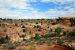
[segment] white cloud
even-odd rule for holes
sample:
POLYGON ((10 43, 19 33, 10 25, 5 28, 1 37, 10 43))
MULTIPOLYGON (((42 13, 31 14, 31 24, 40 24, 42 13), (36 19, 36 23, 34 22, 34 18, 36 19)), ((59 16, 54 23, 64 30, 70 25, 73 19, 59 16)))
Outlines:
POLYGON ((38 0, 28 0, 28 2, 38 2, 38 0))
POLYGON ((28 6, 27 1, 28 0, 0 0, 0 3, 10 6, 17 8, 24 8, 28 6))
POLYGON ((75 9, 73 8, 71 8, 65 11, 61 10, 60 11, 56 9, 54 10, 55 9, 50 9, 47 13, 47 15, 57 15, 59 17, 70 16, 75 16, 75 9))
POLYGON ((47 16, 46 15, 35 10, 33 10, 30 12, 23 14, 25 13, 21 13, 17 11, 15 12, 14 13, 9 11, 5 9, 0 9, 0 17, 3 17, 1 16, 5 17, 15 19, 13 18, 20 19, 38 19, 39 17, 39 19, 43 18, 47 18, 47 16))
POLYGON ((74 12, 75 14, 75 9, 73 8, 70 9, 66 11, 60 10, 62 11, 60 11, 56 9, 50 9, 46 12, 42 13, 43 12, 39 12, 33 9, 32 10, 32 11, 26 13, 22 13, 17 11, 16 12, 12 12, 6 9, 0 9, 0 17, 3 17, 1 16, 5 17, 15 19, 13 18, 20 19, 37 19, 46 18, 44 19, 49 18, 53 18, 66 16, 75 16, 74 12))
MULTIPOLYGON (((38 19, 45 18, 53 18, 59 16, 57 17, 66 16, 75 16, 74 12, 75 14, 75 9, 73 6, 72 8, 72 4, 70 8, 69 6, 64 8, 69 10, 64 11, 64 10, 50 9, 46 12, 40 12, 31 7, 28 6, 30 5, 26 2, 30 2, 27 0, 0 0, 0 3, 5 4, 12 7, 14 7, 20 9, 13 12, 8 9, 4 8, 0 8, 0 17, 14 18, 18 19, 16 18, 23 19, 21 18, 30 19, 36 19, 40 18, 38 19), (29 9, 27 10, 22 10, 24 9, 29 9), (30 10, 30 11, 29 12, 29 10, 30 10)), ((75 0, 41 0, 41 2, 55 2, 55 3, 59 2, 63 4, 65 3, 74 2, 75 0)), ((37 2, 37 0, 36 0, 32 0, 30 1, 37 2)), ((73 3, 73 5, 74 7, 75 3, 73 3)))
POLYGON ((75 0, 40 0, 43 2, 56 2, 65 3, 74 2, 75 0))
POLYGON ((22 10, 17 10, 14 12, 10 11, 6 9, 0 9, 0 14, 1 16, 0 17, 5 16, 3 17, 12 18, 18 18, 16 19, 20 18, 19 19, 25 18, 23 19, 38 19, 45 18, 45 19, 50 17, 48 16, 55 16, 48 13, 50 12, 44 12, 44 13, 37 11, 33 8, 31 8, 31 11, 27 12, 22 12, 22 10))

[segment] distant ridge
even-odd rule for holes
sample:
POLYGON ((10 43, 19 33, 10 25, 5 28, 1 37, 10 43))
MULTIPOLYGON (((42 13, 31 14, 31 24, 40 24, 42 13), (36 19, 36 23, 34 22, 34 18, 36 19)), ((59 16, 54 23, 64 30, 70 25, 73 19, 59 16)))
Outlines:
POLYGON ((75 16, 64 16, 66 17, 62 17, 65 18, 75 18, 75 16))
POLYGON ((63 16, 65 17, 61 17, 53 18, 25 18, 27 19, 23 18, 1 18, 0 16, 0 19, 10 19, 15 20, 13 19, 20 20, 18 19, 23 20, 25 19, 26 20, 30 20, 34 19, 32 20, 37 19, 60 19, 58 18, 66 19, 75 18, 75 16, 63 16))

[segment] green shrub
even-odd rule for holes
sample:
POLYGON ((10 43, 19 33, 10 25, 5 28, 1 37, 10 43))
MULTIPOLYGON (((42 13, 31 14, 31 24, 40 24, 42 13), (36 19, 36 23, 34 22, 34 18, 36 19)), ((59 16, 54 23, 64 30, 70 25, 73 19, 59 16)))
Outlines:
POLYGON ((68 35, 66 36, 71 37, 75 37, 75 31, 72 31, 66 34, 68 35))
POLYGON ((13 44, 7 44, 6 46, 7 50, 12 50, 16 48, 17 47, 13 44))
POLYGON ((60 27, 57 27, 55 30, 55 31, 57 34, 59 36, 62 30, 60 27))
POLYGON ((8 43, 9 42, 9 38, 7 36, 5 37, 0 37, 0 44, 8 43))
POLYGON ((35 34, 35 35, 34 39, 37 40, 39 40, 41 38, 39 34, 35 34))
POLYGON ((46 38, 54 37, 58 34, 55 33, 47 33, 41 37, 46 38))
POLYGON ((60 27, 57 27, 55 30, 55 32, 57 33, 58 39, 57 37, 56 41, 57 39, 56 44, 62 44, 63 41, 61 41, 60 34, 62 30, 60 27))
POLYGON ((50 25, 52 22, 49 21, 47 24, 50 25))
POLYGON ((49 38, 50 37, 50 33, 48 33, 44 35, 44 38, 49 38))
POLYGON ((50 46, 52 41, 50 40, 48 40, 47 43, 48 46, 50 46))

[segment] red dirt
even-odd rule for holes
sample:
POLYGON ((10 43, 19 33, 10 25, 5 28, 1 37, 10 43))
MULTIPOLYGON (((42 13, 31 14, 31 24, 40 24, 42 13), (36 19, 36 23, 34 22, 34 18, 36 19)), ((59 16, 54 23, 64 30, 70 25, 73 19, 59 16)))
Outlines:
POLYGON ((53 45, 51 48, 54 50, 75 50, 73 48, 65 45, 53 45))

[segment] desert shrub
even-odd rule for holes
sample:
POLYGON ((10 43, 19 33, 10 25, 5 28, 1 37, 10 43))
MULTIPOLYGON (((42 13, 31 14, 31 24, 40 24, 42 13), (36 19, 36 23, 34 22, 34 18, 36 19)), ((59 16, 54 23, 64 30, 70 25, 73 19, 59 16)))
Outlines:
POLYGON ((19 26, 16 24, 15 22, 15 26, 19 26))
POLYGON ((58 34, 56 35, 60 35, 60 34, 62 30, 60 27, 57 27, 55 30, 55 32, 58 34))
POLYGON ((7 32, 6 28, 4 31, 5 32, 7 32))
POLYGON ((20 48, 17 50, 28 50, 26 48, 24 49, 20 48))
POLYGON ((46 33, 44 36, 44 38, 49 38, 50 37, 50 33, 46 33))
POLYGON ((53 22, 50 21, 49 20, 47 24, 49 25, 53 22))
POLYGON ((39 31, 41 31, 40 27, 38 30, 39 31))
POLYGON ((44 35, 43 34, 43 38, 47 38, 54 37, 58 34, 54 33, 48 33, 44 35))
POLYGON ((25 28, 24 30, 23 28, 23 32, 26 32, 25 28))
POLYGON ((22 19, 21 22, 24 22, 22 19))
POLYGON ((7 36, 5 37, 0 37, 0 44, 8 43, 9 42, 9 38, 7 36))
POLYGON ((72 31, 66 34, 68 35, 66 36, 71 37, 75 37, 75 31, 72 31))
POLYGON ((0 44, 2 44, 6 42, 5 38, 2 38, 1 36, 0 40, 0 44))
POLYGON ((23 28, 25 28, 24 24, 22 27, 23 28))
POLYGON ((35 35, 34 39, 37 40, 39 40, 41 38, 39 34, 35 34, 35 35))
MULTIPOLYGON (((24 48, 24 50, 29 50, 26 48, 24 48)), ((20 50, 22 49, 17 49, 20 50)))
POLYGON ((12 44, 7 44, 6 46, 7 50, 12 50, 16 48, 16 46, 12 44))
POLYGON ((34 28, 41 28, 41 26, 37 25, 38 26, 34 26, 34 28))
POLYGON ((38 24, 38 22, 35 23, 38 24))
POLYGON ((50 24, 55 25, 58 24, 54 22, 50 24))
POLYGON ((48 40, 47 43, 48 46, 50 46, 52 41, 50 40, 48 40))
POLYGON ((60 34, 62 30, 62 28, 58 27, 55 29, 55 31, 57 34, 58 38, 56 40, 56 44, 57 44, 61 45, 63 42, 60 37, 60 34))

